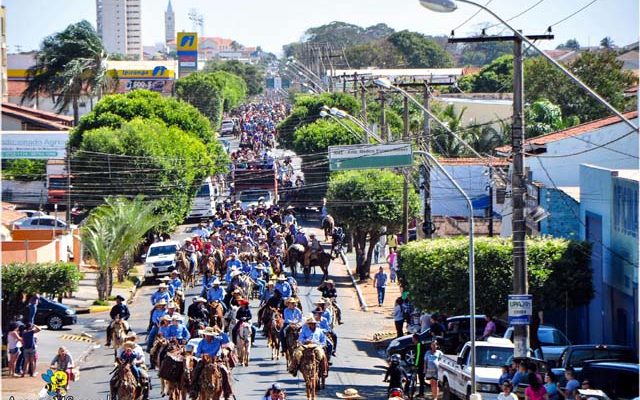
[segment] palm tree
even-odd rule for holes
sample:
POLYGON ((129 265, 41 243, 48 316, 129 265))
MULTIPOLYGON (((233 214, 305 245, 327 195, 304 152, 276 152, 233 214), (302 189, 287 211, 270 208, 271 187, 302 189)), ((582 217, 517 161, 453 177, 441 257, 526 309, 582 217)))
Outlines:
POLYGON ((122 263, 123 258, 130 258, 133 253, 144 239, 144 234, 162 222, 163 218, 154 214, 155 203, 144 202, 140 196, 132 200, 124 198, 108 198, 104 204, 93 211, 86 225, 82 230, 82 242, 98 266, 99 271, 97 285, 99 299, 104 300, 110 296, 113 282, 113 269, 122 263))
MULTIPOLYGON (((439 126, 434 126, 432 132, 433 141, 432 146, 434 151, 446 157, 458 157, 465 154, 466 150, 463 144, 439 126)), ((436 111, 438 118, 446 124, 451 131, 455 132, 459 131, 462 127, 463 116, 467 108, 464 108, 457 114, 455 108, 451 103, 443 109, 436 111)))
POLYGON ((74 124, 77 125, 79 118, 78 102, 83 91, 93 95, 100 93, 108 83, 106 71, 106 55, 102 42, 89 22, 82 21, 75 24, 70 25, 63 31, 45 38, 36 57, 36 64, 28 70, 28 85, 22 96, 22 102, 33 99, 41 93, 47 93, 53 97, 56 109, 60 112, 72 105, 74 115, 74 124))
POLYGON ((494 127, 487 125, 482 126, 475 126, 469 130, 465 136, 470 145, 479 153, 483 155, 491 155, 496 147, 498 147, 507 143, 510 132, 496 129, 494 127))

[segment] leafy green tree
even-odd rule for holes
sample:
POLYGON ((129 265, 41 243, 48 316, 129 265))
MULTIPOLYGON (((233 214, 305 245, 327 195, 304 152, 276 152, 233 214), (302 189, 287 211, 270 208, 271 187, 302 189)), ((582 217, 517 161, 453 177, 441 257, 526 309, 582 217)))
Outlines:
POLYGON ((474 150, 483 155, 486 154, 493 154, 494 150, 498 147, 508 143, 510 138, 511 133, 511 129, 505 130, 497 129, 488 125, 482 126, 474 126, 470 129, 464 130, 466 140, 474 150))
MULTIPOLYGON (((403 120, 400 114, 398 114, 392 107, 385 107, 385 121, 388 127, 390 140, 399 139, 402 137, 403 131, 403 120)), ((368 103, 367 108, 367 114, 368 122, 377 124, 380 128, 381 118, 381 109, 379 101, 373 101, 368 103)))
POLYGON ((345 55, 349 63, 352 68, 363 68, 373 66, 384 68, 394 68, 405 64, 404 58, 401 52, 397 49, 386 39, 375 41, 350 46, 345 49, 345 55))
MULTIPOLYGON (((400 247, 399 254, 401 273, 400 280, 409 291, 411 298, 418 307, 453 315, 469 313, 468 278, 468 237, 457 237, 416 241, 400 247)), ((527 239, 529 293, 533 295, 534 312, 559 308, 574 308, 589 303, 594 294, 590 264, 590 243, 551 238, 527 239)), ((507 312, 507 296, 512 293, 511 279, 513 275, 512 244, 509 239, 495 238, 475 238, 476 287, 482 289, 476 291, 476 307, 480 312, 498 315, 507 312)), ((536 330, 532 328, 532 340, 536 330)))
POLYGON ((239 106, 247 97, 247 85, 243 78, 237 75, 224 71, 217 71, 212 74, 213 78, 222 94, 224 104, 224 111, 227 112, 239 106))
POLYGON ((224 100, 218 84, 211 73, 197 72, 177 80, 175 84, 175 89, 177 98, 190 104, 196 108, 205 116, 209 119, 214 129, 218 129, 221 123, 224 105, 224 100))
POLYGON ((600 46, 606 49, 610 49, 614 48, 614 41, 608 36, 607 36, 600 40, 600 46))
POLYGON ((579 119, 575 117, 564 119, 562 115, 561 107, 545 99, 539 99, 525 109, 526 133, 526 137, 533 137, 564 129, 579 124, 579 119))
POLYGON ((253 96, 262 93, 265 84, 264 71, 261 66, 246 64, 236 60, 220 61, 211 60, 205 64, 204 71, 208 72, 225 71, 241 77, 245 82, 247 86, 248 95, 253 96))
POLYGON ((82 205, 93 206, 101 204, 104 198, 111 196, 134 197, 141 194, 153 200, 157 200, 156 212, 164 216, 162 229, 169 231, 184 220, 190 209, 192 199, 205 178, 224 171, 229 160, 218 144, 206 146, 195 137, 174 126, 168 127, 160 120, 136 119, 115 129, 105 127, 85 132, 78 150, 72 153, 71 167, 74 172, 74 200, 82 205))
POLYGON ((217 143, 209 121, 196 108, 185 102, 162 96, 158 93, 146 90, 136 90, 128 93, 106 96, 95 106, 93 110, 82 118, 79 125, 71 132, 69 144, 73 148, 79 147, 84 133, 89 130, 104 127, 119 128, 126 122, 135 118, 158 119, 162 121, 168 126, 174 126, 196 137, 205 144, 212 143, 217 143))
POLYGON ((83 243, 89 253, 99 268, 99 275, 96 283, 99 296, 99 300, 105 300, 110 296, 113 285, 113 271, 122 258, 133 252, 143 242, 145 233, 157 226, 163 220, 163 216, 154 214, 156 207, 155 202, 145 202, 141 196, 131 200, 120 198, 107 198, 105 204, 93 210, 86 224, 81 231, 83 243))
POLYGON ((504 55, 497 58, 481 69, 478 73, 464 76, 458 81, 458 85, 462 91, 475 93, 488 92, 511 92, 513 87, 513 55, 504 55))
MULTIPOLYGON (((439 125, 432 126, 432 149, 437 153, 447 157, 458 157, 466 154, 467 150, 464 145, 439 125)), ((453 105, 449 104, 443 108, 435 107, 439 119, 446 124, 451 131, 456 132, 462 129, 463 116, 466 109, 465 107, 458 113, 453 105)))
POLYGON ((46 173, 46 160, 18 159, 4 159, 2 162, 2 173, 4 179, 10 179, 22 181, 30 181, 43 180, 46 173))
POLYGON ((106 53, 99 37, 89 22, 83 21, 70 25, 63 31, 52 35, 45 38, 36 56, 35 64, 27 72, 28 84, 22 96, 22 102, 32 99, 43 93, 51 95, 59 113, 72 105, 74 117, 74 124, 77 125, 79 120, 79 100, 84 91, 92 95, 98 94, 107 85, 108 79, 106 72, 106 53))
MULTIPOLYGON (((531 103, 544 98, 560 106, 563 117, 577 117, 582 123, 610 115, 608 110, 590 97, 579 87, 565 76, 557 69, 540 57, 528 60, 525 64, 525 100, 531 103)), ((577 58, 567 65, 568 69, 620 111, 626 111, 632 107, 634 99, 625 97, 624 90, 636 84, 637 79, 632 72, 622 69, 623 62, 616 59, 617 55, 615 51, 608 50, 595 52, 584 52, 577 58)))
MULTIPOLYGON (((352 234, 357 257, 357 271, 362 281, 369 278, 371 258, 375 245, 386 228, 387 232, 399 232, 403 218, 402 209, 403 199, 403 176, 387 170, 356 170, 332 174, 329 184, 327 197, 330 214, 352 234)), ((409 190, 409 212, 410 218, 416 216, 419 212, 419 198, 415 191, 409 190)))
POLYGON ((453 62, 450 55, 444 51, 442 47, 432 40, 427 38, 422 34, 405 30, 391 35, 388 39, 391 44, 402 54, 406 62, 406 67, 411 68, 440 68, 453 66, 453 62))
POLYGON ((575 39, 570 39, 568 40, 564 43, 557 46, 556 49, 576 50, 576 51, 580 49, 580 45, 578 41, 574 38, 575 39))
POLYGON ((464 65, 481 66, 489 64, 499 57, 505 55, 513 54, 513 45, 509 42, 481 42, 479 43, 468 43, 461 46, 461 53, 462 57, 460 63, 464 65))

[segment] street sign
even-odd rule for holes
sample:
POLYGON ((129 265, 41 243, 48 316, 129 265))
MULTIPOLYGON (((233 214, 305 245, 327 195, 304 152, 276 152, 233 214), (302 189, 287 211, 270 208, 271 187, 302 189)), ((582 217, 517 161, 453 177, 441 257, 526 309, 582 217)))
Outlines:
POLYGON ((179 71, 179 77, 182 77, 197 71, 198 47, 198 36, 197 32, 177 32, 176 51, 178 59, 179 71))
POLYGON ((65 159, 66 155, 66 147, 68 139, 68 132, 52 131, 2 131, 1 135, 1 141, 2 149, 1 154, 3 159, 65 159))
POLYGON ((331 171, 347 170, 354 169, 389 168, 412 166, 412 148, 410 143, 395 143, 394 144, 366 145, 330 146, 328 150, 331 171))
POLYGON ((508 295, 508 319, 510 325, 530 325, 532 322, 532 316, 533 306, 532 295, 526 294, 524 295, 508 295))

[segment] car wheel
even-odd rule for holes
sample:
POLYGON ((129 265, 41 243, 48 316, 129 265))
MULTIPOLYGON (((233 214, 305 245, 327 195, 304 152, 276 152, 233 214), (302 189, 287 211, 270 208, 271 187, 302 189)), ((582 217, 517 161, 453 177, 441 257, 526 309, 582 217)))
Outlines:
POLYGON ((416 357, 416 349, 414 348, 410 348, 412 349, 407 350, 403 356, 405 363, 412 366, 415 365, 416 357))
POLYGON ((54 315, 49 316, 47 320, 47 325, 49 329, 54 330, 58 330, 62 329, 63 325, 63 321, 62 317, 56 314, 52 314, 54 315))
POLYGON ((442 400, 453 400, 453 396, 451 392, 449 384, 447 379, 446 378, 443 380, 442 387, 442 393, 443 395, 442 400))

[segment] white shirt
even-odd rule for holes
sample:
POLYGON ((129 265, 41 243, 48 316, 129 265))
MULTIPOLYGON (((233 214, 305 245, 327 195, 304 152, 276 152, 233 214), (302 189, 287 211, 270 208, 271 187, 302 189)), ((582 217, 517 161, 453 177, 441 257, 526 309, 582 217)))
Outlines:
POLYGON ((394 321, 400 321, 404 319, 404 318, 401 305, 395 305, 394 309, 393 310, 393 317, 394 321))

